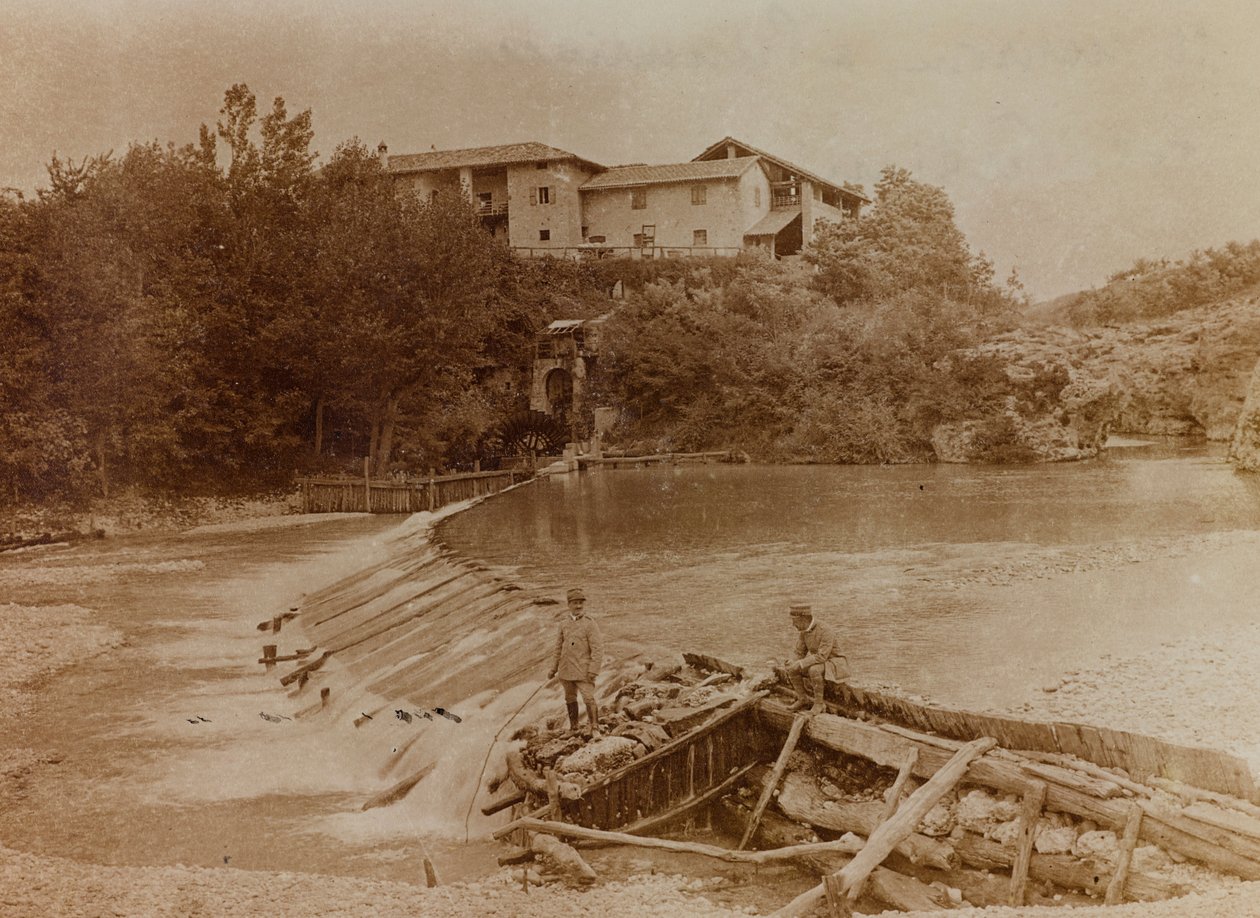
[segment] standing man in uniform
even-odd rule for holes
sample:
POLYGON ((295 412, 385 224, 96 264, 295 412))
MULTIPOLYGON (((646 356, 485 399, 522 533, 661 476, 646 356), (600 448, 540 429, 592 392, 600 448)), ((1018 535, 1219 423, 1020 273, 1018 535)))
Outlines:
POLYGON ((794 601, 789 607, 792 624, 799 631, 793 659, 786 664, 787 676, 798 698, 790 710, 797 711, 809 707, 812 714, 825 711, 825 680, 844 681, 849 675, 847 660, 839 651, 837 639, 832 631, 814 618, 809 604, 794 601), (805 689, 808 677, 810 692, 805 689))
POLYGON ((599 737, 598 709, 594 692, 594 683, 603 663, 603 644, 600 629, 594 620, 586 616, 584 608, 585 598, 582 589, 574 588, 567 591, 568 615, 561 622, 557 639, 553 664, 549 677, 560 679, 563 686, 570 729, 577 730, 579 721, 578 692, 582 694, 588 715, 590 735, 599 737))

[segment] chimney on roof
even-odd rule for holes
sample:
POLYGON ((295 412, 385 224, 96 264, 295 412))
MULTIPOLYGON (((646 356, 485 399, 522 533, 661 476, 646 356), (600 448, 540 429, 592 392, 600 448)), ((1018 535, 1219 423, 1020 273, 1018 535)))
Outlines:
POLYGON ((733 159, 737 158, 737 153, 735 145, 732 143, 728 143, 726 147, 726 154, 728 159, 733 159))

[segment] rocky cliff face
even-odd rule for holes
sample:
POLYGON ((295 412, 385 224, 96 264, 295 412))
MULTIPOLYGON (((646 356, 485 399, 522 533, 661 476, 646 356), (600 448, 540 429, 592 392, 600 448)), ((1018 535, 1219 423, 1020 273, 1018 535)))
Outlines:
POLYGON ((1260 471, 1260 362, 1256 362, 1245 401, 1235 426, 1229 452, 1229 459, 1234 462, 1237 469, 1245 471, 1260 471))
MULTIPOLYGON (((1164 319, 1084 330, 1060 327, 1023 328, 994 338, 971 353, 996 357, 1004 366, 1013 391, 1007 407, 1008 427, 1032 460, 1047 461, 1093 457, 1110 432, 1156 435, 1200 435, 1216 441, 1234 438, 1248 389, 1260 355, 1260 293, 1254 290, 1224 302, 1181 312, 1164 319), (1071 381, 1048 403, 1021 390, 1021 384, 1032 377, 1053 377, 1052 368, 1071 381)), ((970 421, 940 426, 932 439, 940 461, 975 461, 984 442, 974 434, 984 424, 970 421)), ((1254 429, 1260 437, 1260 394, 1254 395, 1254 429)))

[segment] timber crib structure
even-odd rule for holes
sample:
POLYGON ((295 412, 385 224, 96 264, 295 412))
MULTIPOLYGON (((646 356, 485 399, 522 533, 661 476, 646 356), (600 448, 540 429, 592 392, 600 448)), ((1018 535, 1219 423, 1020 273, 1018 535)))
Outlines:
POLYGON ((740 668, 701 654, 684 654, 684 667, 655 677, 648 673, 622 692, 626 698, 657 697, 622 705, 630 719, 612 735, 643 739, 663 724, 670 738, 637 759, 582 786, 553 763, 557 739, 546 733, 528 755, 510 751, 506 770, 519 791, 481 810, 488 814, 512 807, 512 819, 492 835, 517 840, 521 851, 548 852, 537 836, 689 852, 736 863, 792 862, 823 881, 776 912, 776 918, 802 917, 829 905, 833 916, 849 916, 858 897, 906 912, 950 907, 949 889, 975 906, 1028 904, 1035 887, 1065 892, 1068 904, 1166 900, 1191 891, 1180 879, 1132 856, 1140 844, 1245 880, 1260 880, 1260 793, 1245 761, 1229 754, 1081 724, 1045 723, 927 704, 892 693, 829 682, 825 712, 797 715, 771 694, 782 679, 749 678, 740 668), (960 803, 964 790, 1018 809, 1018 837, 983 833, 973 825, 925 835, 924 818, 951 795, 960 803), (826 791, 810 759, 866 782, 897 774, 883 802, 826 791), (1075 835, 1114 833, 1114 861, 1078 848, 1043 850, 1034 844, 1040 827, 1067 829, 1075 835), (718 818, 740 842, 731 848, 659 836, 702 812, 718 818), (707 686, 718 695, 680 703, 681 695, 707 686), (817 828, 831 835, 849 833, 830 841, 818 841, 817 828))
POLYGON ((368 478, 304 478, 298 480, 303 513, 363 512, 388 514, 432 511, 451 503, 496 493, 530 477, 530 473, 519 470, 509 470, 464 473, 402 481, 389 479, 375 480, 368 478))

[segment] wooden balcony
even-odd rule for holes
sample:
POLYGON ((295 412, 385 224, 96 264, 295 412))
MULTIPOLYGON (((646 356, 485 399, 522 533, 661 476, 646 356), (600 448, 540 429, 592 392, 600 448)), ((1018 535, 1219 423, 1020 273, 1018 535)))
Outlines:
POLYGON ((479 217, 488 218, 505 217, 508 215, 509 205, 507 201, 495 201, 491 202, 479 202, 477 206, 477 213, 479 217))
POLYGON ((771 209, 783 209, 800 206, 800 190, 797 182, 778 182, 771 184, 771 209))

